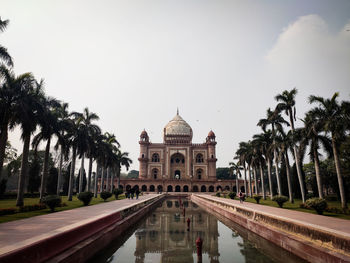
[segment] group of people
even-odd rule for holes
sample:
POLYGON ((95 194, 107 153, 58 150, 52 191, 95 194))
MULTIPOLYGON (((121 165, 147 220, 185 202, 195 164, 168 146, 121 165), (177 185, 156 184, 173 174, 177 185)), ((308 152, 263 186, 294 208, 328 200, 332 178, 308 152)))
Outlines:
POLYGON ((129 200, 130 198, 133 199, 135 195, 137 200, 140 194, 140 192, 138 188, 130 188, 132 189, 127 189, 126 192, 126 196, 129 200))

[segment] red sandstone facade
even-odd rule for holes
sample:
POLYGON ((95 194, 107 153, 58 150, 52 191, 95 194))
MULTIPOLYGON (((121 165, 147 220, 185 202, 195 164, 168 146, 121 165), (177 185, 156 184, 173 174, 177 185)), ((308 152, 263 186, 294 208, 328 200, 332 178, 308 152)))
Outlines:
POLYGON ((166 125, 163 131, 163 143, 151 143, 148 135, 145 130, 141 133, 139 142, 140 146, 139 165, 139 179, 121 179, 121 186, 125 189, 132 187, 137 187, 143 191, 152 192, 214 192, 220 189, 229 191, 236 190, 235 185, 235 181, 227 180, 216 180, 216 137, 213 131, 210 131, 206 139, 205 143, 192 143, 193 132, 190 126, 182 118, 177 111, 176 116, 166 125))

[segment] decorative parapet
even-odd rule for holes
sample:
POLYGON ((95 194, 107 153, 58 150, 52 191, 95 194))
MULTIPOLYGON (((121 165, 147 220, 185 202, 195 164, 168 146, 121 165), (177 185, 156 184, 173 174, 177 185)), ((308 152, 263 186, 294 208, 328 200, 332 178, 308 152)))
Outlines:
POLYGON ((312 224, 281 216, 274 215, 248 208, 243 205, 233 203, 216 197, 191 194, 191 200, 207 209, 220 214, 240 225, 289 251, 311 262, 350 262, 350 235, 342 232, 312 224))

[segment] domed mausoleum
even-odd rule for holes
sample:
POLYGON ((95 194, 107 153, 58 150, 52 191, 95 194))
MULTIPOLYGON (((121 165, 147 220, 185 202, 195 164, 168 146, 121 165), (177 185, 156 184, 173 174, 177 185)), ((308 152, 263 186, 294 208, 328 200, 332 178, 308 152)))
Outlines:
POLYGON ((151 143, 147 131, 143 130, 140 135, 139 173, 139 179, 121 179, 121 186, 125 189, 135 187, 145 192, 215 192, 220 189, 234 191, 235 180, 216 180, 216 137, 213 131, 209 132, 203 143, 192 143, 193 131, 190 125, 181 117, 178 110, 176 116, 166 124, 163 130, 163 143, 151 143))

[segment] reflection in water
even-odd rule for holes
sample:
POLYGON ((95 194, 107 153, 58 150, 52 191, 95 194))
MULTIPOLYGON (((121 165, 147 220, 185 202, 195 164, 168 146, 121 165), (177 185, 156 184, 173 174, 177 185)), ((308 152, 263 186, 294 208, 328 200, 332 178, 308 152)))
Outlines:
MULTIPOLYGON (((284 262, 301 262, 301 260, 293 256, 289 253, 271 244, 267 241, 239 227, 233 227, 237 230, 232 230, 222 223, 214 216, 206 212, 192 202, 177 199, 175 200, 167 200, 154 211, 146 218, 121 238, 112 243, 110 247, 100 252, 91 262, 179 262, 183 263, 190 262, 197 262, 196 248, 195 241, 199 236, 203 239, 203 245, 202 250, 203 254, 202 261, 214 263, 217 262, 270 262, 279 261, 282 257, 284 262), (190 218, 190 228, 188 232, 187 228, 187 219, 190 218), (260 247, 263 253, 255 247, 260 247), (264 253, 268 253, 270 257, 266 256, 264 253), (252 239, 255 243, 248 241, 252 239), (183 209, 185 206, 185 214, 183 209)), ((232 223, 228 222, 222 221, 226 223, 232 228, 232 223)))

